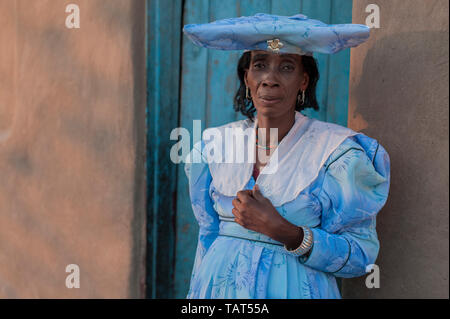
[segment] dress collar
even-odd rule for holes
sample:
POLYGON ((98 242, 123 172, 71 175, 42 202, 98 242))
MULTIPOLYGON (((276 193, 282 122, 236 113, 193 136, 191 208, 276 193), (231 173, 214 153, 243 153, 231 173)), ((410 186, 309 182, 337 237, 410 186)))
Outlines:
MULTIPOLYGON (((255 183, 259 185, 262 194, 270 200, 274 206, 279 206, 296 198, 301 191, 317 178, 319 171, 333 151, 348 137, 357 133, 346 127, 309 118, 296 111, 294 124, 275 149, 268 162, 261 171, 255 183)), ((214 162, 209 152, 206 153, 212 178, 212 184, 219 192, 226 196, 235 196, 238 191, 245 189, 251 179, 255 160, 256 149, 255 140, 258 121, 256 117, 254 122, 247 120, 236 121, 217 128, 225 138, 224 143, 218 144, 215 138, 211 142, 214 146, 222 149, 223 156, 222 161, 214 162), (240 128, 244 130, 252 128, 248 138, 243 141, 244 148, 251 157, 242 163, 226 163, 225 156, 229 145, 235 146, 230 135, 225 134, 225 128, 240 128)), ((203 132, 205 138, 205 132, 212 129, 208 129, 203 132)))

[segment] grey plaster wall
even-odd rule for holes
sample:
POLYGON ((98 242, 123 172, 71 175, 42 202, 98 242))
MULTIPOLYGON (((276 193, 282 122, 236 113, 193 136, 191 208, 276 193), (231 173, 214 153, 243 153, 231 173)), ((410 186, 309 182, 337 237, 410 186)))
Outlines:
POLYGON ((372 29, 369 42, 351 51, 349 126, 379 140, 389 153, 391 161, 391 183, 390 196, 387 203, 378 216, 377 226, 381 247, 377 263, 381 273, 380 289, 368 289, 365 285, 365 278, 347 279, 343 281, 343 293, 346 298, 449 298, 449 235, 448 231, 449 221, 449 78, 448 74, 449 4, 448 0, 380 0, 376 1, 354 0, 353 23, 365 24, 366 16, 365 7, 372 2, 380 7, 380 29, 372 29))

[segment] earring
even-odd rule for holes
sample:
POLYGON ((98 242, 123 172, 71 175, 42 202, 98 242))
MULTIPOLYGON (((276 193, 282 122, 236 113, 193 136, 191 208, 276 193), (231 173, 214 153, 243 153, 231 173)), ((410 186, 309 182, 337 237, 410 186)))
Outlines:
POLYGON ((302 92, 301 96, 299 95, 298 94, 297 101, 300 105, 303 105, 305 101, 305 92, 303 89, 302 92))
POLYGON ((251 96, 249 94, 249 90, 247 86, 246 87, 246 98, 247 100, 251 100, 251 96))

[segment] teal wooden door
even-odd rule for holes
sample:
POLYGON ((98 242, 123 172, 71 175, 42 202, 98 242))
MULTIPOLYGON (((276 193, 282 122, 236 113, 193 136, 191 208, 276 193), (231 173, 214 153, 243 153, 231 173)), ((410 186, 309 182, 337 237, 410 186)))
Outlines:
MULTIPOLYGON (((205 23, 219 19, 263 13, 268 13, 291 16, 300 13, 327 23, 352 23, 352 0, 196 0, 174 1, 149 0, 148 47, 149 100, 148 111, 148 163, 147 288, 147 297, 186 298, 197 243, 198 227, 192 212, 188 189, 188 184, 183 165, 176 165, 168 161, 168 154, 174 142, 169 140, 170 129, 177 127, 185 127, 192 133, 193 120, 200 120, 204 129, 245 118, 233 110, 233 97, 238 87, 236 68, 241 52, 229 52, 204 49, 194 45, 180 33, 182 25, 192 23, 205 23)), ((315 55, 319 65, 320 79, 317 86, 320 111, 309 110, 304 112, 308 116, 343 125, 347 125, 350 51, 346 50, 332 56, 320 54, 315 55)))

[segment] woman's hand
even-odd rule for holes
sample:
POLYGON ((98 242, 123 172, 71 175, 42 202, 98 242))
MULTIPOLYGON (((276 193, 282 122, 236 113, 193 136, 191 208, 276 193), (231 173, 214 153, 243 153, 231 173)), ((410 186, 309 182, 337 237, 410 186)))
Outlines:
POLYGON ((295 249, 300 245, 303 239, 303 233, 301 228, 294 225, 289 222, 281 216, 269 200, 261 194, 258 185, 255 184, 253 190, 243 190, 238 192, 236 197, 232 202, 233 206, 232 213, 234 214, 236 222, 245 228, 264 234, 284 244, 290 249, 295 249))

